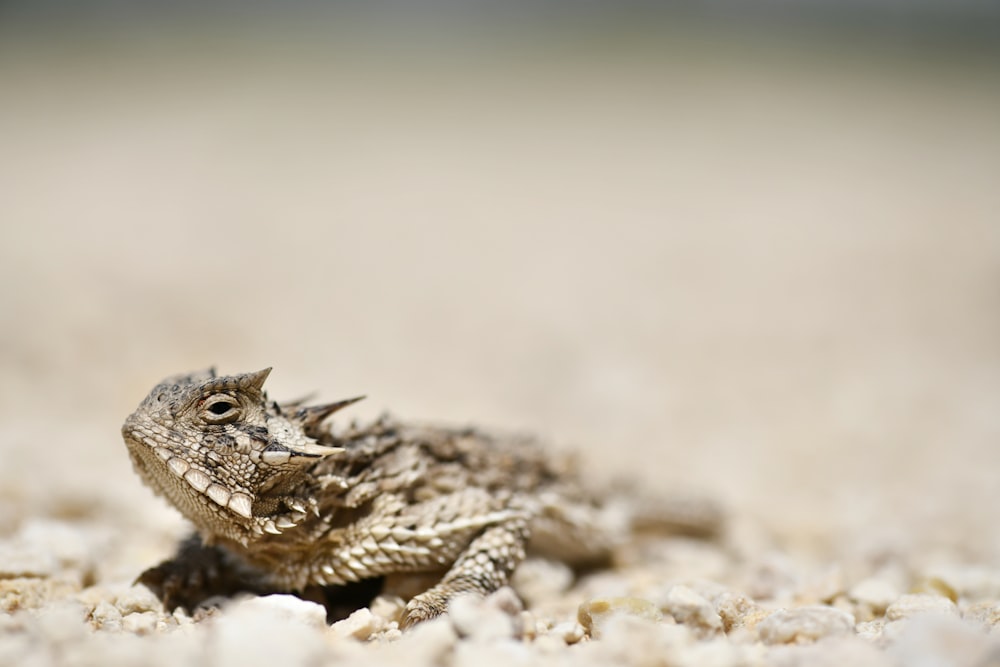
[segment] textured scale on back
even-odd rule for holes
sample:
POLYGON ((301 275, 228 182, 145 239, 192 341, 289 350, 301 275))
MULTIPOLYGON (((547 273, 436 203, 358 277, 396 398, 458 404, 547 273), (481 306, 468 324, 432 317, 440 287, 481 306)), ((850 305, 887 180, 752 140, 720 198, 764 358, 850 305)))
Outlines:
MULTIPOLYGON (((503 586, 528 550, 578 564, 602 559, 629 534, 634 517, 581 484, 569 458, 551 455, 530 439, 495 436, 475 430, 405 425, 386 417, 338 432, 327 426, 327 418, 360 398, 313 406, 270 401, 262 389, 270 368, 258 372, 218 377, 213 370, 171 377, 157 385, 121 428, 133 465, 145 483, 175 506, 195 525, 198 535, 186 541, 175 558, 147 571, 138 579, 158 593, 168 607, 192 607, 207 597, 239 591, 288 592, 408 573, 441 573, 439 582, 409 600, 400 625, 405 626, 442 614, 453 597, 462 593, 487 594, 503 586)), ((664 513, 664 522, 677 529, 706 534, 714 531, 720 518, 711 506, 686 513, 664 513)))

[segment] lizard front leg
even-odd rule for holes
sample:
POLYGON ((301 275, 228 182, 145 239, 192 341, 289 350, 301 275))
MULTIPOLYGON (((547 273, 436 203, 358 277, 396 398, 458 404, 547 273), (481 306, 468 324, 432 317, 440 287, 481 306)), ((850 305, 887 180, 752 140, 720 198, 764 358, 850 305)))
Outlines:
POLYGON ((386 494, 376 498, 369 513, 362 519, 329 533, 323 555, 311 567, 318 584, 342 583, 377 576, 445 572, 439 583, 410 599, 400 624, 404 627, 442 614, 454 596, 464 593, 488 594, 503 586, 514 569, 524 557, 532 511, 526 500, 508 494, 498 497, 478 487, 463 490, 416 503, 398 495, 386 494))
POLYGON ((267 582, 266 574, 249 565, 223 547, 205 545, 196 533, 183 541, 174 557, 146 570, 137 578, 136 583, 145 585, 161 600, 165 608, 170 611, 180 607, 192 612, 199 604, 212 597, 219 596, 228 597, 238 592, 250 592, 258 594, 266 594, 281 591, 267 582))
POLYGON ((460 555, 438 584, 411 599, 407 604, 400 622, 400 627, 405 628, 440 615, 445 612, 451 600, 462 594, 471 593, 485 596, 505 585, 514 569, 525 558, 525 547, 529 534, 527 516, 516 513, 503 522, 484 529, 460 555))

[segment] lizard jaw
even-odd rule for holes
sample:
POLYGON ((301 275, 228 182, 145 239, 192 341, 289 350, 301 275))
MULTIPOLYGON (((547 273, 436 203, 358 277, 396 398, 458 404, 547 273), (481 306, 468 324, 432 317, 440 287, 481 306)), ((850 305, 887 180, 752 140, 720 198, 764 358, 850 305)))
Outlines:
POLYGON ((196 525, 210 527, 216 532, 216 523, 223 523, 217 518, 220 512, 230 512, 240 517, 239 524, 254 520, 252 512, 254 499, 249 493, 231 490, 202 470, 193 466, 183 457, 175 454, 166 447, 155 444, 155 439, 146 438, 140 428, 133 428, 127 424, 123 434, 134 467, 148 485, 179 508, 196 525))

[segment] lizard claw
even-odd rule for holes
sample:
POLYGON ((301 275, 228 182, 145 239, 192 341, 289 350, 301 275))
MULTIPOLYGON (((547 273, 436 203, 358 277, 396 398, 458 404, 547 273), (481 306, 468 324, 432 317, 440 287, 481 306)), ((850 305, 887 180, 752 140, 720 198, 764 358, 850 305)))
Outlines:
POLYGON ((421 594, 411 599, 404 609, 402 616, 399 622, 400 629, 406 629, 412 627, 417 624, 437 617, 443 614, 447 609, 447 601, 439 596, 430 596, 425 594, 421 594))
POLYGON ((218 572, 195 569, 187 569, 176 561, 167 561, 143 572, 133 583, 144 585, 158 597, 168 612, 181 608, 191 613, 197 606, 212 594, 206 590, 208 581, 217 576, 218 572))

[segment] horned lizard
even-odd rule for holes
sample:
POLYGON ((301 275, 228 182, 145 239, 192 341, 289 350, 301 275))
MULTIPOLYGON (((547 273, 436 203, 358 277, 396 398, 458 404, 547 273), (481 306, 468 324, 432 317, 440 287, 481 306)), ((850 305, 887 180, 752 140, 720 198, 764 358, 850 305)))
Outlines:
MULTIPOLYGON (((503 586, 528 551, 576 564, 600 561, 627 537, 638 514, 584 484, 570 457, 549 453, 530 438, 494 435, 471 428, 446 428, 406 424, 385 416, 369 424, 334 429, 326 419, 360 398, 319 405, 272 402, 262 389, 271 369, 220 377, 212 370, 170 377, 156 386, 121 428, 133 465, 143 481, 193 523, 198 533, 183 543, 176 557, 146 571, 138 579, 159 594, 167 608, 192 607, 209 596, 236 592, 298 592, 386 576, 441 576, 434 585, 410 598, 400 621, 401 628, 443 614, 452 598, 463 593, 487 594, 503 586)), ((697 503, 659 513, 663 522, 683 531, 706 534, 716 530, 720 517, 713 507, 697 503)))

